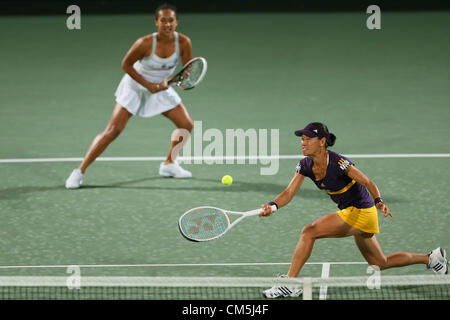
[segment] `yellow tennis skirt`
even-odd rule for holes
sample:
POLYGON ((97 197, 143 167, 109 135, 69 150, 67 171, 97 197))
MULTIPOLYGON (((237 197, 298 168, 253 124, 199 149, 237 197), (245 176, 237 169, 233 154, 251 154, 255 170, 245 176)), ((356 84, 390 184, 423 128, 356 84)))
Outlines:
POLYGON ((367 233, 379 233, 378 215, 376 207, 366 208, 361 209, 351 206, 341 210, 337 211, 338 215, 348 224, 357 229, 367 233))

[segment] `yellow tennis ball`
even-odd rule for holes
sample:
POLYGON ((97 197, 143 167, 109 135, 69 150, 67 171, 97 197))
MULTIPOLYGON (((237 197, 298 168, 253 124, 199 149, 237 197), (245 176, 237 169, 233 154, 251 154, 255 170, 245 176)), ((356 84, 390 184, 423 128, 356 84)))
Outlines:
POLYGON ((222 183, 227 186, 231 185, 233 180, 231 176, 230 175, 226 175, 222 177, 222 183))

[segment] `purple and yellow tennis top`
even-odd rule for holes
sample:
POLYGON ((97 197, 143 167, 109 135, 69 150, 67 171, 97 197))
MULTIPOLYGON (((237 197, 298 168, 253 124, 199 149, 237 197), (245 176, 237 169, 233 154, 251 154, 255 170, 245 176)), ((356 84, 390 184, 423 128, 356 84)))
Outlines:
POLYGON ((363 208, 369 208, 374 206, 374 202, 366 188, 347 176, 346 172, 351 165, 354 165, 349 159, 332 151, 328 151, 328 163, 325 177, 321 180, 316 180, 312 169, 313 165, 313 161, 311 157, 306 157, 300 160, 296 168, 296 172, 310 178, 316 185, 320 189, 325 191, 338 206, 341 210, 351 206, 362 209, 363 208))

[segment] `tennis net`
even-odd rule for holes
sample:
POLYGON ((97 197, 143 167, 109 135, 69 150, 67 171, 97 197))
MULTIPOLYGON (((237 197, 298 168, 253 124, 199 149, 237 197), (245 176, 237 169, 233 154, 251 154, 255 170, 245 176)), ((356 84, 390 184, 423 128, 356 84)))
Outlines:
POLYGON ((450 277, 445 275, 416 275, 412 276, 381 276, 375 280, 371 277, 302 278, 220 277, 99 277, 85 276, 75 279, 68 277, 46 277, 42 276, 0 277, 0 300, 254 300, 265 299, 262 295, 262 291, 275 285, 292 286, 302 286, 304 291, 301 297, 290 299, 353 300, 450 300, 450 277))

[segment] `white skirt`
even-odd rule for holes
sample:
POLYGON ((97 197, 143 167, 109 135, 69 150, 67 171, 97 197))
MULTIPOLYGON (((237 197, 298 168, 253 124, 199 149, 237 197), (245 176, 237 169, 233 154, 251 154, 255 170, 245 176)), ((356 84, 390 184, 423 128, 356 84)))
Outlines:
POLYGON ((167 89, 153 94, 144 87, 138 83, 127 74, 125 74, 122 79, 115 93, 117 103, 118 103, 126 109, 132 114, 142 117, 152 117, 174 108, 181 103, 181 99, 175 90, 171 86, 167 89))

